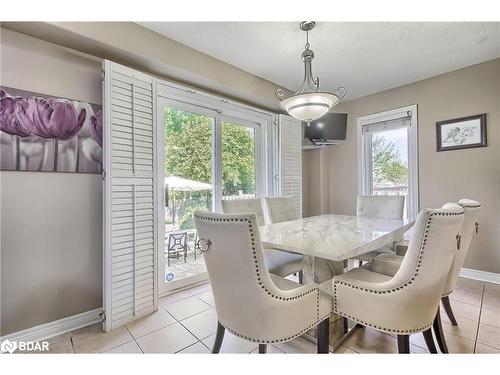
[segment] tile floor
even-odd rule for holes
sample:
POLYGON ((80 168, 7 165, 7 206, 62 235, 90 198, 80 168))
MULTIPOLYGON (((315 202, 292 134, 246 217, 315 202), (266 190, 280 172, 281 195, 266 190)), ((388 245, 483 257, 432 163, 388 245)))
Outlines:
MULTIPOLYGON (((215 336, 217 318, 215 312, 213 298, 209 283, 160 298, 159 311, 109 333, 102 332, 100 324, 77 330, 51 339, 51 352, 59 353, 209 353, 215 336)), ((448 347, 452 353, 500 353, 500 285, 490 284, 461 278, 454 293, 450 297, 459 326, 452 327, 446 316, 442 316, 448 347)), ((377 332, 369 328, 359 329, 338 349, 336 353, 397 353, 397 342, 395 336, 377 332)), ((304 338, 300 337, 290 342, 271 345, 267 348, 269 353, 315 353, 316 346, 304 338)), ((257 349, 257 344, 247 342, 226 332, 221 352, 228 353, 254 353, 257 349)), ((411 335, 411 353, 427 353, 426 345, 421 334, 411 335)))
POLYGON ((194 254, 191 247, 188 253, 186 258, 186 262, 184 262, 184 258, 181 256, 178 258, 170 258, 170 268, 168 265, 167 259, 165 256, 165 276, 166 280, 172 281, 176 281, 203 273, 207 272, 206 265, 205 266, 203 255, 197 255, 196 259, 194 259, 194 254))

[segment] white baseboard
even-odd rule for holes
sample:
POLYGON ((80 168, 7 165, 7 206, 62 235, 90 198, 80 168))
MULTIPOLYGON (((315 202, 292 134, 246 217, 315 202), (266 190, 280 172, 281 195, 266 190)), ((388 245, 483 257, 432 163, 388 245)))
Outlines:
POLYGON ((500 274, 466 268, 462 268, 460 272, 460 276, 466 278, 482 281, 491 283, 500 284, 500 274))
POLYGON ((86 312, 37 326, 1 337, 0 336, 0 341, 7 339, 11 341, 40 341, 77 329, 96 323, 103 321, 102 312, 102 308, 97 309, 86 312))

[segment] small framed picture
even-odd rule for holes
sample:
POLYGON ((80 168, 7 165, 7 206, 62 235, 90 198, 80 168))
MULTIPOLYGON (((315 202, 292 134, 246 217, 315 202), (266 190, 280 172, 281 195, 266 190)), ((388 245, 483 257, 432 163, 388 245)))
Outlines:
POLYGON ((487 146, 486 127, 486 114, 480 114, 461 118, 437 122, 436 125, 437 147, 437 151, 444 151, 468 148, 483 147, 487 146))

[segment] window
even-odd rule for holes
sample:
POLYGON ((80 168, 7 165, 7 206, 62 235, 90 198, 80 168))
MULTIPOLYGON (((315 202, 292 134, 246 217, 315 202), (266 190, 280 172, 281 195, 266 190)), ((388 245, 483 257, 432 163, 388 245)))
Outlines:
POLYGON ((224 121, 222 125, 222 199, 237 199, 252 198, 256 196, 256 140, 259 137, 255 135, 259 127, 249 124, 246 125, 237 120, 232 122, 224 121))
POLYGON ((170 107, 164 107, 165 153, 165 164, 166 216, 165 220, 167 233, 174 231, 195 229, 192 214, 197 209, 205 209, 212 210, 213 192, 213 152, 214 118, 206 115, 181 110, 170 107))
POLYGON ((405 195, 405 209, 404 216, 408 218, 416 217, 418 210, 418 180, 417 137, 417 114, 416 105, 397 109, 358 118, 358 193, 366 195, 405 195))
POLYGON ((212 95, 188 90, 179 85, 161 81, 157 86, 157 127, 162 130, 157 145, 159 164, 165 166, 158 171, 158 181, 165 181, 164 188, 164 212, 159 219, 162 224, 160 230, 165 239, 160 251, 158 279, 160 295, 173 290, 208 279, 203 257, 196 249, 197 235, 192 213, 198 209, 221 211, 221 199, 241 199, 266 196, 273 188, 269 183, 273 162, 273 141, 268 137, 272 122, 272 115, 249 107, 218 98, 212 95))

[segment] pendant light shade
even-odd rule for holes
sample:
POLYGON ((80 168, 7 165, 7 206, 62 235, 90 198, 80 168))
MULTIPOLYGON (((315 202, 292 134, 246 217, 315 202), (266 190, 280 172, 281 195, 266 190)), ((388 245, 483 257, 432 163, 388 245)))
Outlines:
POLYGON ((339 102, 339 97, 335 94, 319 92, 312 93, 308 93, 295 95, 281 101, 280 106, 293 117, 300 120, 308 123, 323 116, 334 106, 339 102))
POLYGON ((281 88, 276 91, 277 98, 281 100, 280 105, 288 114, 297 119, 308 123, 323 116, 346 95, 346 89, 340 86, 335 93, 319 92, 319 78, 313 79, 312 70, 312 61, 314 58, 314 53, 309 47, 308 32, 313 29, 315 25, 315 21, 305 21, 300 23, 300 29, 307 32, 305 49, 302 53, 301 57, 304 62, 305 72, 304 79, 299 89, 294 96, 284 98, 284 92, 281 88))

